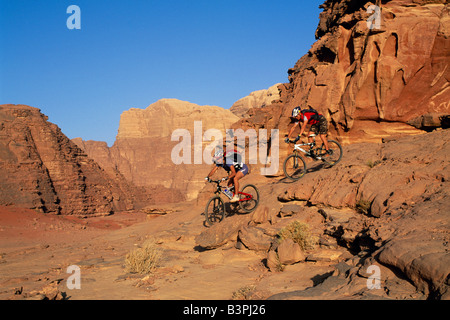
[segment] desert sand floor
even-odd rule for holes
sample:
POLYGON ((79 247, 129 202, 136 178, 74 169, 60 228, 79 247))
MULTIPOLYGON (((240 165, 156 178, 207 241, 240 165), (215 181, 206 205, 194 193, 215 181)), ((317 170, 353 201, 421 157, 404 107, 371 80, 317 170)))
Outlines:
POLYGON ((238 249, 232 244, 213 250, 201 250, 196 247, 194 238, 204 230, 202 206, 181 204, 169 206, 174 212, 158 216, 139 213, 120 213, 109 216, 84 219, 79 218, 38 214, 33 211, 11 207, 0 207, 0 299, 31 299, 54 298, 55 294, 60 298, 72 300, 224 300, 244 297, 236 293, 245 292, 245 288, 253 288, 253 299, 263 299, 287 290, 301 290, 312 286, 323 275, 333 270, 332 263, 320 262, 287 266, 285 272, 269 272, 263 263, 266 253, 260 253, 246 249, 238 249), (148 239, 156 242, 163 252, 162 265, 149 275, 128 274, 124 265, 126 255, 133 249, 142 246, 148 239), (70 289, 68 267, 74 265, 80 268, 80 289, 70 289))

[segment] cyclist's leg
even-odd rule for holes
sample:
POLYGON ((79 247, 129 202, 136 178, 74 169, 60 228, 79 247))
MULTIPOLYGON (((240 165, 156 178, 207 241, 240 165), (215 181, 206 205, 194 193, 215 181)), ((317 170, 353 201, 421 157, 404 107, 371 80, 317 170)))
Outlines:
POLYGON ((320 134, 320 137, 325 147, 325 150, 329 151, 327 150, 329 150, 329 146, 327 136, 327 134, 320 134))
MULTIPOLYGON (((313 125, 312 125, 308 134, 308 143, 313 143, 314 141, 313 137, 316 135, 317 135, 318 129, 315 124, 313 125)), ((312 145, 310 145, 310 150, 313 149, 312 145)))
POLYGON ((323 116, 322 116, 318 124, 318 133, 322 141, 324 146, 325 146, 325 150, 329 151, 329 146, 327 137, 328 131, 328 123, 325 117, 323 116))
POLYGON ((235 177, 233 179, 234 184, 235 188, 235 195, 232 200, 231 202, 235 202, 239 201, 239 180, 243 178, 248 172, 248 168, 245 164, 244 167, 236 173, 235 177))

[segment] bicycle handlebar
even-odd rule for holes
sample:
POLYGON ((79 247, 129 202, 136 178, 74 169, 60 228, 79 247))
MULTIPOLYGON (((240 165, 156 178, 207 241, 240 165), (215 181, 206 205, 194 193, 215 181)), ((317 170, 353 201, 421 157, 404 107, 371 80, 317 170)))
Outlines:
POLYGON ((224 181, 228 180, 228 177, 224 177, 224 178, 217 180, 211 180, 211 179, 207 182, 219 184, 224 181))

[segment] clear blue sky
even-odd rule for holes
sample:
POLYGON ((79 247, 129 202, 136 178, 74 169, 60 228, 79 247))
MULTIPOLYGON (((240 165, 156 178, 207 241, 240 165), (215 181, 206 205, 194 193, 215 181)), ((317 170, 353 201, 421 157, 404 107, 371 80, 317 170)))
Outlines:
POLYGON ((227 109, 236 101, 253 91, 267 88, 278 82, 288 82, 287 72, 312 46, 320 12, 319 6, 325 0, 126 0, 0 0, 0 104, 24 104, 39 108, 70 138, 81 137, 85 140, 103 140, 112 145, 116 136, 121 113, 131 108, 144 108, 162 98, 175 98, 203 105, 216 105, 227 109), (69 30, 65 23, 71 15, 65 11, 73 3, 81 8, 81 30, 69 30))

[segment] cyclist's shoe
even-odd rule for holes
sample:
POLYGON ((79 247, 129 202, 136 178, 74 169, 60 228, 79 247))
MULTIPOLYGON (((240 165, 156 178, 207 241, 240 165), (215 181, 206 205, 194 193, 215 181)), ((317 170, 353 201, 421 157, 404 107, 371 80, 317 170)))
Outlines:
POLYGON ((239 201, 240 199, 238 195, 236 195, 229 201, 232 203, 240 202, 239 201))

